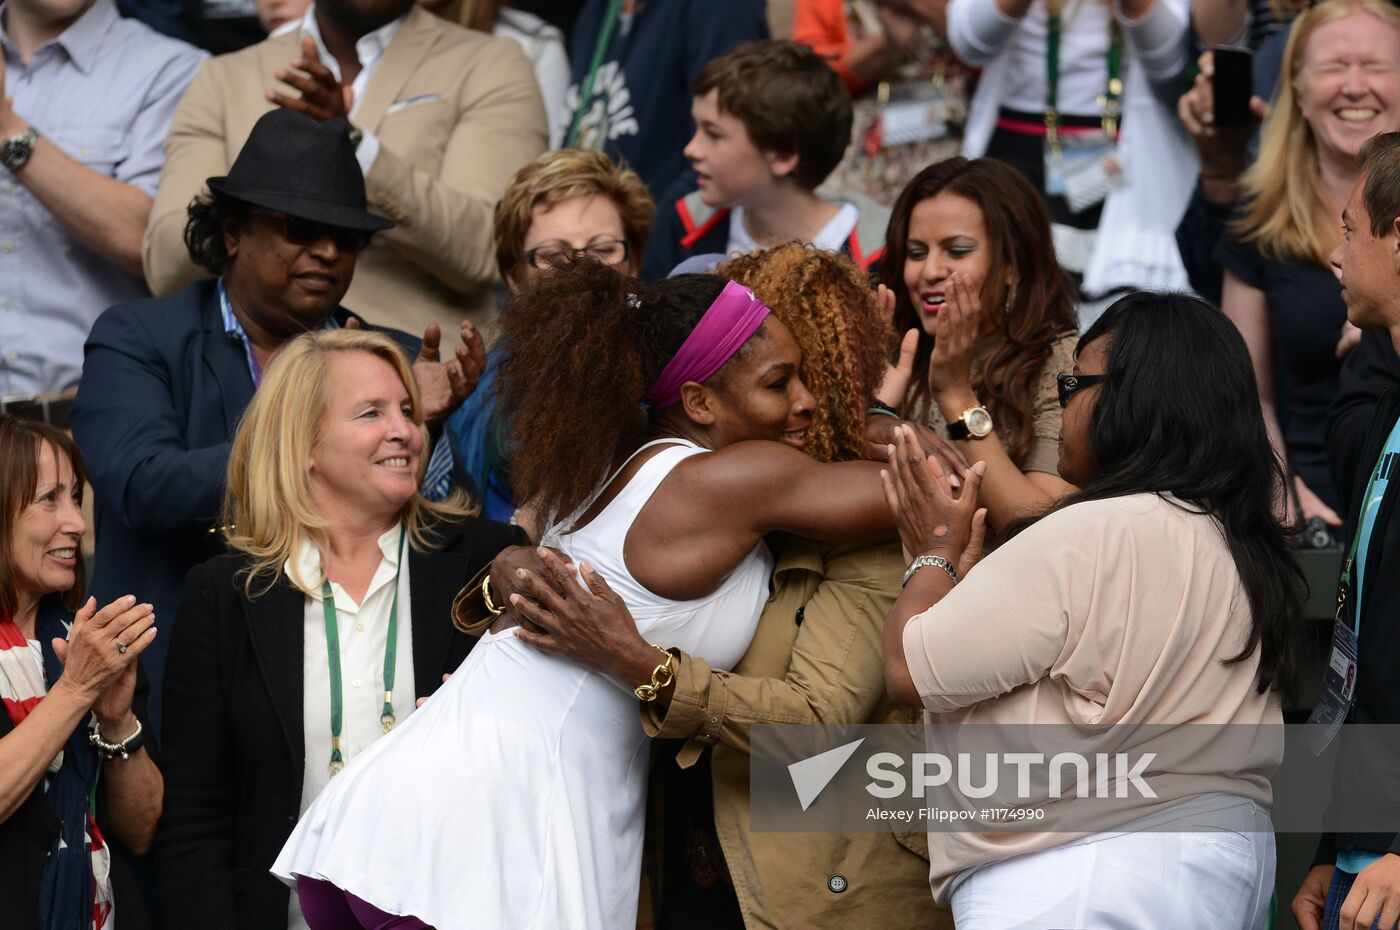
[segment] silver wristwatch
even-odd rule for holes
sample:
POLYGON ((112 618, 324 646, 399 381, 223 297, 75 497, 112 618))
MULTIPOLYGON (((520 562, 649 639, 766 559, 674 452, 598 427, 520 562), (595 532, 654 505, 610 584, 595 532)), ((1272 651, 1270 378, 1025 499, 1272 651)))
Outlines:
POLYGON ((39 136, 38 131, 31 125, 25 131, 5 139, 0 144, 0 162, 13 173, 17 172, 25 166, 32 155, 39 136))
POLYGON ((911 562, 903 577, 902 587, 907 586, 908 582, 917 571, 925 567, 939 567, 947 573, 954 585, 958 584, 959 578, 956 567, 949 561, 943 557, 930 555, 920 555, 911 562))

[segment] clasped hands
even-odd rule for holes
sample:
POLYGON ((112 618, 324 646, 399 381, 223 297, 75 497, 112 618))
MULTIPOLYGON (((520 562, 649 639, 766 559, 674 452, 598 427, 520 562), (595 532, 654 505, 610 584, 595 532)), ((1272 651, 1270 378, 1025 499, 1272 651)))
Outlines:
POLYGON ((133 596, 124 596, 98 610, 95 598, 89 598, 77 612, 66 639, 56 638, 51 642, 57 658, 65 667, 58 682, 77 695, 93 710, 104 738, 115 742, 129 736, 136 727, 131 708, 137 679, 138 657, 156 638, 154 607, 147 603, 138 603, 133 596))
POLYGON ((954 488, 936 456, 927 455, 919 445, 912 429, 901 425, 887 455, 888 468, 880 472, 887 504, 893 513, 907 563, 922 555, 940 556, 956 567, 959 578, 964 578, 983 556, 986 536, 986 509, 978 506, 978 497, 986 466, 979 461, 966 471, 961 489, 954 488))

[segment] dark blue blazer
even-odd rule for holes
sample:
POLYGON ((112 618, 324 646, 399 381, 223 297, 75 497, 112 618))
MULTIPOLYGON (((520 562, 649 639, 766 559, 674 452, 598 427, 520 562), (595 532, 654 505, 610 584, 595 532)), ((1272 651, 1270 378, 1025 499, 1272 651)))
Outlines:
MULTIPOLYGON (((149 706, 155 730, 160 731, 163 673, 168 645, 185 576, 191 568, 225 550, 217 528, 231 439, 255 390, 242 342, 224 330, 215 281, 201 281, 168 298, 139 300, 111 307, 98 318, 87 340, 82 378, 72 414, 72 431, 81 450, 95 494, 96 552, 90 591, 101 605, 127 593, 154 605, 160 635, 140 658, 151 686, 149 706)), ((413 359, 420 348, 419 340, 402 332, 365 325, 393 337, 413 359)), ((334 317, 343 324, 350 312, 338 307, 334 317)))

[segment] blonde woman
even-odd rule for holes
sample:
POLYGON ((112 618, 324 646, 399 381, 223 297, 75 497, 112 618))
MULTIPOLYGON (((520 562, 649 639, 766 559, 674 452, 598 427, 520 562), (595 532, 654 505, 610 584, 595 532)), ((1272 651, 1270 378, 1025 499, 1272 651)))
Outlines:
POLYGON ((1244 336, 1251 353, 1271 440, 1294 474, 1290 506, 1304 520, 1319 518, 1332 528, 1341 524, 1324 454, 1324 429, 1329 405, 1336 393, 1341 360, 1354 342, 1356 330, 1348 325, 1340 288, 1328 265, 1328 256, 1341 239, 1341 211, 1358 179, 1357 152, 1371 135, 1400 129, 1400 12, 1383 0, 1335 0, 1306 11, 1297 19, 1285 51, 1282 76, 1269 120, 1264 124, 1258 159, 1241 180, 1242 207, 1217 256, 1225 270, 1221 306, 1244 336))
POLYGON ((407 359, 388 337, 365 330, 305 333, 284 345, 244 417, 230 451, 224 521, 231 552, 196 567, 188 577, 167 667, 165 813, 156 852, 170 926, 213 928, 307 926, 293 897, 267 871, 293 826, 335 772, 409 714, 462 661, 474 640, 452 630, 449 608, 458 587, 505 546, 525 541, 514 529, 469 517, 462 497, 431 504, 416 492, 426 460, 421 404, 407 359))

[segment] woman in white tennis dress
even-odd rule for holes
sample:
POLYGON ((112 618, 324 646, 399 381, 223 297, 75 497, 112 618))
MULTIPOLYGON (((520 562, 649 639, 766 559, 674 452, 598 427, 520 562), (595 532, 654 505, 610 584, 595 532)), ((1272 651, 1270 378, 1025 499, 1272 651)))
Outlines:
MULTIPOLYGON (((271 871, 297 886, 311 930, 336 930, 356 924, 315 918, 307 900, 330 894, 440 929, 619 928, 635 925, 649 752, 631 687, 522 644, 511 629, 485 636, 451 680, 423 708, 353 761, 311 805, 271 871)), ((608 433, 608 412, 647 404, 655 431, 670 434, 642 445, 587 499, 532 489, 554 512, 584 515, 572 528, 551 527, 542 541, 595 568, 624 600, 646 639, 696 654, 716 668, 731 668, 747 648, 768 592, 771 560, 761 538, 774 529, 851 539, 891 534, 892 525, 873 463, 820 464, 779 442, 744 442, 765 437, 800 446, 814 401, 796 373, 800 358, 790 332, 746 289, 705 274, 674 278, 645 290, 599 265, 555 273, 511 309, 517 327, 510 362, 539 364, 538 353, 555 352, 555 366, 579 365, 586 352, 562 352, 528 329, 531 311, 567 328, 571 314, 588 314, 589 338, 605 340, 627 365, 626 338, 638 340, 637 358, 655 355, 644 399, 596 383, 577 403, 599 405, 596 417, 580 412, 573 448, 585 449, 583 430, 608 433), (686 598, 662 597, 637 580, 639 573, 654 587, 697 593, 686 598)), ((525 403, 517 423, 517 438, 531 436, 532 415, 551 416, 525 403)), ((513 383, 507 368, 501 386, 508 404, 513 383)), ((566 464, 588 471, 585 452, 566 464)), ((528 464, 531 449, 521 448, 516 461, 528 464)))

